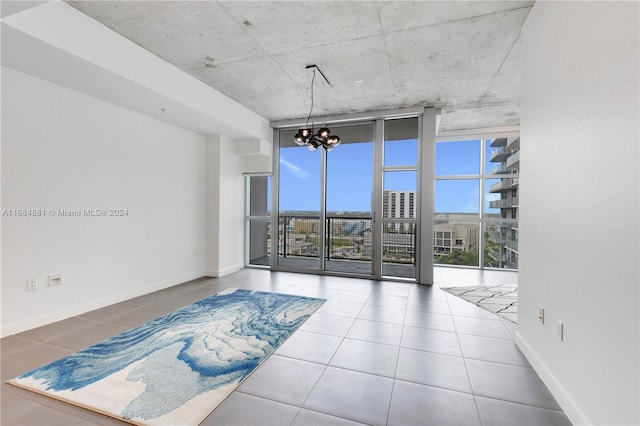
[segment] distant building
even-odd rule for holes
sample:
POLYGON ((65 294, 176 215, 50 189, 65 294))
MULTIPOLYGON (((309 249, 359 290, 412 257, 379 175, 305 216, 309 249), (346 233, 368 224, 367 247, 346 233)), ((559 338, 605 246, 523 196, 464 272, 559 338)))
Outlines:
POLYGON ((458 223, 451 222, 447 223, 438 223, 434 224, 433 238, 434 256, 449 254, 454 251, 463 251, 472 252, 478 249, 478 231, 479 227, 477 223, 458 223))
POLYGON ((319 233, 320 223, 319 218, 292 218, 289 223, 289 227, 292 228, 293 233, 304 234, 315 234, 319 233))
POLYGON ((383 217, 389 218, 416 219, 416 191, 405 191, 385 190, 383 193, 383 217))
MULTIPOLYGON (((490 193, 500 194, 500 200, 490 201, 489 207, 500 209, 500 217, 504 219, 519 219, 519 196, 518 191, 519 187, 520 145, 520 137, 513 138, 500 138, 493 140, 490 146, 494 148, 490 157, 490 162, 499 164, 489 172, 500 178, 499 182, 490 186, 490 193)), ((518 269, 518 226, 516 221, 515 223, 491 224, 487 226, 487 239, 494 244, 489 244, 487 252, 489 258, 484 261, 487 266, 518 269)))
POLYGON ((303 234, 287 234, 286 243, 286 248, 285 252, 290 255, 307 256, 314 256, 314 244, 307 240, 307 235, 303 234))
MULTIPOLYGON (((473 215, 450 213, 436 213, 433 235, 434 256, 450 253, 455 250, 472 252, 478 250, 478 224, 465 222, 469 220, 476 220, 477 215, 473 215), (437 223, 438 219, 446 220, 446 223, 437 223)), ((384 253, 395 254, 413 253, 415 249, 415 228, 412 223, 386 223, 382 244, 384 253)), ((385 218, 412 219, 416 217, 416 191, 402 191, 386 190, 383 194, 383 214, 385 218)), ((365 233, 365 247, 371 247, 371 234, 365 233)))
MULTIPOLYGON (((383 254, 386 259, 400 260, 408 258, 413 258, 415 255, 415 228, 411 224, 411 229, 404 232, 387 232, 383 233, 383 240, 382 244, 383 254)), ((364 239, 365 254, 371 255, 372 245, 372 234, 370 230, 368 230, 363 233, 364 239)))

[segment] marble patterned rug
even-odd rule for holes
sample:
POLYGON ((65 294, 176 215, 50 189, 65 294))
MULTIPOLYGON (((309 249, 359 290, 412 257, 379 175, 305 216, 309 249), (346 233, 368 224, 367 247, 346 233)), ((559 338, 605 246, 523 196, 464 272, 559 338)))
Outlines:
POLYGON ((515 285, 502 285, 498 286, 455 287, 442 288, 441 289, 496 314, 512 322, 517 323, 517 299, 518 287, 515 285))
POLYGON ((198 425, 263 361, 324 303, 323 299, 275 293, 233 289, 228 289, 219 293, 22 375, 8 383, 135 424, 148 425, 198 425))

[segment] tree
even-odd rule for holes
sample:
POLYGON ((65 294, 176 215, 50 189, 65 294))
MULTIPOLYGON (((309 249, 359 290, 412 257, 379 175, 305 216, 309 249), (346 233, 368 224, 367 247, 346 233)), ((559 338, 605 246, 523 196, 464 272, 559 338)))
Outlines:
POLYGON ((441 255, 437 259, 436 263, 443 264, 455 265, 478 266, 478 254, 477 250, 472 252, 457 250, 450 253, 441 255))

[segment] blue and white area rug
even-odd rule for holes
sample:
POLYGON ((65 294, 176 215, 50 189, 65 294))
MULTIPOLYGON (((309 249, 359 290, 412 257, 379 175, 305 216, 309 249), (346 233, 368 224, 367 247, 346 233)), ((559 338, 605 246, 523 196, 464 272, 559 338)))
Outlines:
POLYGON ((183 308, 10 380, 11 384, 21 387, 135 424, 150 425, 197 425, 227 397, 242 381, 324 303, 323 299, 274 293, 232 289, 227 290, 183 308))

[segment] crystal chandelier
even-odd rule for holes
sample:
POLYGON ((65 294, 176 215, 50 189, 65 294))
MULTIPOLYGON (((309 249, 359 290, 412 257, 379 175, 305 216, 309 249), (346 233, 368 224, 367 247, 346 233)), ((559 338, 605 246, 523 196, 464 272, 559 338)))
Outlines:
POLYGON ((331 85, 326 77, 316 65, 308 65, 306 69, 313 68, 313 75, 311 85, 311 108, 306 123, 306 127, 299 129, 297 134, 294 137, 294 141, 300 146, 307 146, 309 150, 314 151, 321 145, 327 152, 330 151, 340 144, 340 137, 336 135, 332 135, 330 129, 326 127, 320 128, 316 134, 312 123, 311 128, 308 127, 313 109, 314 102, 313 91, 316 72, 317 69, 330 87, 331 85))

